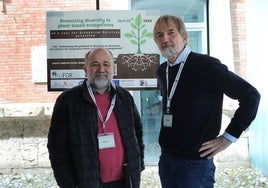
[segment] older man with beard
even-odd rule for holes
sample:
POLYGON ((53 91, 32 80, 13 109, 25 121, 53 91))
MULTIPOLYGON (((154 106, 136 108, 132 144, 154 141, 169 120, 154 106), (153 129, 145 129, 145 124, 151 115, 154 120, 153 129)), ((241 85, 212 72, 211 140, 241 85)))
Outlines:
POLYGON ((154 28, 154 39, 163 56, 167 58, 167 61, 160 65, 157 73, 163 98, 163 116, 159 139, 159 143, 162 151, 159 162, 159 172, 161 183, 163 188, 212 188, 214 185, 215 166, 213 162, 213 157, 236 141, 242 133, 250 124, 256 116, 260 98, 259 92, 251 85, 246 81, 231 71, 217 59, 210 56, 196 53, 191 51, 188 45, 188 34, 181 18, 171 15, 163 15, 157 19, 154 28), (223 97, 224 94, 231 98, 239 101, 239 106, 223 135, 219 135, 221 124, 223 97))
POLYGON ((141 172, 144 168, 144 146, 142 137, 143 135, 141 119, 133 99, 129 92, 122 88, 114 85, 112 80, 113 76, 114 59, 110 51, 104 48, 95 48, 86 54, 85 59, 84 71, 88 77, 83 84, 75 87, 63 92, 57 99, 53 111, 48 137, 48 144, 49 156, 56 181, 60 187, 99 188, 139 188, 140 184, 141 172))

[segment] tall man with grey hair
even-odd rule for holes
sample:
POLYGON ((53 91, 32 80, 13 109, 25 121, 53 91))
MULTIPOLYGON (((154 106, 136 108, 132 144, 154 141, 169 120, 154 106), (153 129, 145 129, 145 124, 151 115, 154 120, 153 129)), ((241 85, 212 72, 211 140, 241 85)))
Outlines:
POLYGON ((159 172, 161 183, 163 188, 212 188, 214 185, 215 166, 213 162, 213 157, 217 154, 225 149, 238 139, 242 133, 252 122, 256 115, 260 99, 260 94, 252 85, 231 71, 216 58, 206 55, 196 53, 191 51, 188 45, 188 34, 181 18, 173 15, 164 15, 159 17, 154 26, 154 39, 163 56, 167 58, 167 61, 160 65, 157 73, 163 98, 163 116, 159 139, 159 143, 162 151, 159 163, 159 172), (224 94, 231 98, 239 101, 239 106, 225 131, 223 135, 219 135, 221 124, 223 97, 224 94))

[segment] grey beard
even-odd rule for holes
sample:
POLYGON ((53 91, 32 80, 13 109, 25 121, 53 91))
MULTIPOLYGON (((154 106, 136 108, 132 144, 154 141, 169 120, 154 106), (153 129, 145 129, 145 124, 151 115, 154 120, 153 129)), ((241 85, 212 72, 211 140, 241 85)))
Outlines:
POLYGON ((93 84, 91 85, 97 89, 103 89, 108 87, 110 82, 107 78, 107 80, 98 80, 94 79, 91 84, 93 84))
POLYGON ((161 52, 162 56, 168 59, 174 56, 177 52, 176 48, 170 48, 172 49, 167 49, 161 52))

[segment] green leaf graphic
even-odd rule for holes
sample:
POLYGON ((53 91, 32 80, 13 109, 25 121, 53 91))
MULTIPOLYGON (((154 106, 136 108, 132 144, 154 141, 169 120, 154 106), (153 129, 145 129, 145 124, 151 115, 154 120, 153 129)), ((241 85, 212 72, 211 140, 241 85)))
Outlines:
POLYGON ((144 38, 151 38, 153 37, 153 33, 148 31, 145 27, 146 27, 146 24, 144 23, 143 22, 141 14, 140 14, 135 18, 134 23, 130 23, 130 26, 133 30, 130 31, 130 33, 125 33, 124 36, 128 39, 130 40, 131 44, 136 45, 137 47, 137 54, 142 54, 141 49, 141 45, 146 43, 146 39, 144 38))

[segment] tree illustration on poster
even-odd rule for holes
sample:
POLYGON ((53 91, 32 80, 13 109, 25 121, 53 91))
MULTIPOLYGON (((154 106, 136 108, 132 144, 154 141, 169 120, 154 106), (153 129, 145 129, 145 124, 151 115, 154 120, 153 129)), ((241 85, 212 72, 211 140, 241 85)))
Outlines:
POLYGON ((137 47, 137 50, 135 54, 119 54, 116 61, 117 64, 120 65, 121 71, 118 71, 118 76, 120 77, 137 78, 152 78, 152 75, 155 75, 156 70, 159 65, 159 61, 160 57, 159 54, 153 54, 143 53, 142 50, 142 45, 146 43, 148 38, 153 38, 153 33, 148 31, 146 27, 146 22, 145 24, 146 18, 144 21, 142 18, 141 14, 138 14, 136 18, 130 23, 130 28, 131 28, 130 32, 125 33, 124 35, 128 40, 129 38, 130 43, 136 47, 137 47))

